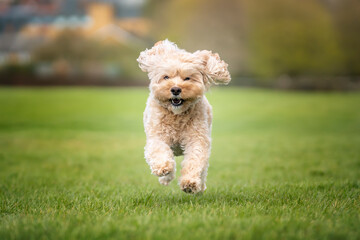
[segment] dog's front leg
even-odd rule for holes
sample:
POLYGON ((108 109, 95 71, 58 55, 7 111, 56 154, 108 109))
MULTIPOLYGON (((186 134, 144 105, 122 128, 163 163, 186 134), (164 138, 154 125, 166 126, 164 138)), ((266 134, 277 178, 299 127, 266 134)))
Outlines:
POLYGON ((194 193, 203 192, 206 188, 205 184, 207 173, 208 164, 208 160, 210 155, 210 137, 204 136, 198 137, 189 141, 185 146, 184 159, 182 163, 182 166, 180 182, 180 187, 184 192, 189 193, 194 193))
POLYGON ((145 150, 145 158, 151 169, 151 173, 159 177, 159 182, 164 185, 168 185, 170 181, 174 179, 175 175, 175 162, 173 153, 171 149, 168 144, 161 140, 156 138, 149 138, 146 143, 145 150))

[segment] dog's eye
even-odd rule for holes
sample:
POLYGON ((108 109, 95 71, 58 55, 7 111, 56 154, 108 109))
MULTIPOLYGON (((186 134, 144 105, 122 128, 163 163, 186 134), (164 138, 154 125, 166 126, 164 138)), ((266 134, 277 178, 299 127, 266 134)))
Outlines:
POLYGON ((187 77, 183 80, 185 81, 190 80, 190 77, 187 77))
POLYGON ((167 75, 162 78, 165 79, 165 80, 170 78, 169 77, 169 75, 168 77, 167 75))

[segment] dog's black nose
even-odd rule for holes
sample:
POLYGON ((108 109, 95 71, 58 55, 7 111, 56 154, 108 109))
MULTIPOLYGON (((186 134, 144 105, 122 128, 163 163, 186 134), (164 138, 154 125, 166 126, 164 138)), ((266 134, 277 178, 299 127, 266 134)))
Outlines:
POLYGON ((175 95, 179 95, 181 92, 181 88, 177 87, 172 87, 171 90, 172 94, 175 95))

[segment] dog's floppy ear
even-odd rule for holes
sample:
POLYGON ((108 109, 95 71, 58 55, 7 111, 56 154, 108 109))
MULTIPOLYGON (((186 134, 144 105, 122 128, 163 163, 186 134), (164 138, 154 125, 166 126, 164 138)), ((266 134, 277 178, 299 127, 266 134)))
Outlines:
POLYGON ((209 85, 211 83, 216 85, 221 84, 227 84, 231 81, 231 77, 229 72, 227 68, 228 64, 221 60, 218 54, 207 50, 201 50, 203 51, 198 51, 194 52, 194 54, 202 59, 203 71, 202 69, 204 76, 206 82, 207 80, 209 85))
POLYGON ((166 55, 171 52, 174 51, 178 50, 178 48, 176 44, 166 39, 165 40, 157 42, 151 49, 145 49, 147 50, 141 52, 140 55, 137 60, 139 62, 139 66, 142 71, 150 73, 162 59, 166 58, 166 55))

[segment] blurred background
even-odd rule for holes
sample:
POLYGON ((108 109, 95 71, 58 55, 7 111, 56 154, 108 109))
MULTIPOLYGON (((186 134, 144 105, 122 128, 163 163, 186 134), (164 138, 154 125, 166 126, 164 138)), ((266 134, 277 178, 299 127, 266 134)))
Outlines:
POLYGON ((82 0, 0 0, 0 85, 82 85, 135 86, 148 84, 147 76, 137 67, 136 59, 141 51, 152 46, 156 41, 167 38, 177 43, 179 47, 191 51, 206 49, 216 52, 228 63, 233 78, 232 85, 255 86, 287 89, 324 90, 347 90, 360 89, 360 2, 356 0, 273 0, 268 1, 250 0, 110 0, 106 1, 82 0))
MULTIPOLYGON (((360 74, 360 0, 114 0, 110 1, 78 0, 0 0, 0 239, 170 239, 269 239, 360 239, 360 90, 360 74), (165 189, 152 174, 144 159, 145 138, 142 117, 149 91, 147 74, 141 71, 136 60, 140 52, 166 37, 190 52, 205 49, 218 53, 228 63, 232 78, 230 86, 213 88, 206 95, 213 107, 212 148, 206 194, 194 196, 183 193, 177 184, 180 174, 178 169, 176 179, 165 189), (82 86, 78 87, 55 87, 51 86, 82 86)), ((182 156, 176 159, 179 169, 182 156)))

